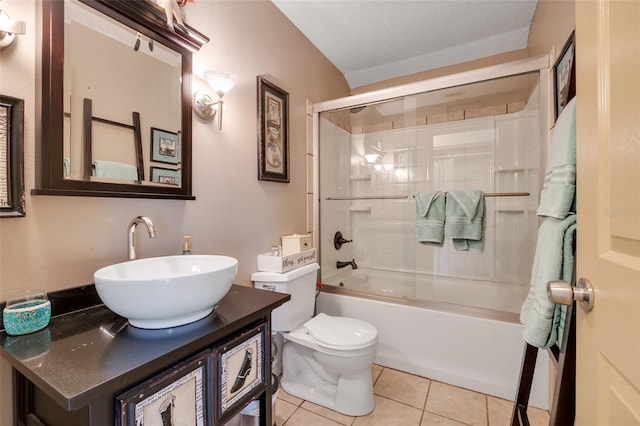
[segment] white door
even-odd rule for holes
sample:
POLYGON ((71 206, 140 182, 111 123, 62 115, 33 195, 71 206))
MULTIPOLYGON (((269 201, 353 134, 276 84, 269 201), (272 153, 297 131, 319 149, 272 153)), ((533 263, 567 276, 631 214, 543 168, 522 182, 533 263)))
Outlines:
POLYGON ((587 278, 595 288, 595 306, 589 314, 577 309, 577 338, 576 425, 616 426, 621 425, 640 425, 640 1, 614 0, 576 0, 577 126, 577 278, 587 278))

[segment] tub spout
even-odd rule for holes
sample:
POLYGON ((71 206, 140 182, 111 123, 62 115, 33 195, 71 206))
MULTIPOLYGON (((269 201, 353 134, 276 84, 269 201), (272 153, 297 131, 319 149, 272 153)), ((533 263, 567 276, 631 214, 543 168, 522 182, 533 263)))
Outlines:
POLYGON ((358 267, 355 261, 355 259, 352 259, 352 261, 338 261, 336 262, 336 266, 338 269, 343 268, 347 266, 351 265, 352 269, 358 269, 358 267))

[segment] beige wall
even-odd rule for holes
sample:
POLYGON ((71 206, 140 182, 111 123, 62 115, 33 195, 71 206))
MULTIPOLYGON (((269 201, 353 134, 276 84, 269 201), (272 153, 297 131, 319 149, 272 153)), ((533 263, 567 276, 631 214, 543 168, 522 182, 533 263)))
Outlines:
POLYGON ((522 49, 509 52, 462 63, 425 71, 391 79, 351 89, 351 94, 353 95, 400 85, 429 79, 485 67, 523 59, 528 57, 526 49, 522 49))
MULTIPOLYGON (((183 234, 193 234, 193 252, 198 253, 224 253, 238 258, 240 263, 237 281, 248 285, 256 264, 256 254, 269 250, 281 235, 306 231, 306 100, 319 101, 347 95, 348 87, 344 78, 269 1, 220 2, 210 1, 190 3, 186 9, 188 23, 212 38, 194 57, 194 72, 199 73, 206 67, 229 69, 240 77, 236 87, 225 97, 226 107, 222 132, 211 122, 205 122, 193 115, 194 201, 72 197, 30 196, 35 180, 34 152, 39 130, 35 118, 36 89, 35 80, 35 18, 37 2, 20 0, 4 0, 2 6, 10 15, 27 21, 28 35, 19 36, 17 43, 9 49, 1 51, 0 91, 4 94, 25 99, 25 181, 27 192, 27 217, 1 220, 2 244, 0 251, 0 301, 15 289, 36 286, 54 290, 90 283, 96 268, 125 259, 126 226, 134 216, 144 214, 152 218, 158 229, 158 238, 150 241, 143 233, 139 234, 140 252, 143 257, 180 253, 183 234), (291 182, 286 184, 257 181, 256 75, 263 75, 290 93, 291 182)), ((205 87, 204 81, 196 75, 193 90, 205 87)))
MULTIPOLYGON (((306 232, 306 100, 319 101, 345 96, 349 93, 346 80, 269 1, 198 1, 186 7, 187 22, 210 37, 211 41, 194 55, 194 69, 197 73, 206 67, 228 69, 239 76, 238 85, 224 98, 227 104, 222 132, 212 123, 193 117, 193 189, 197 199, 192 201, 36 196, 29 195, 35 180, 34 156, 39 124, 35 122, 36 84, 36 12, 40 5, 33 0, 3 0, 1 6, 11 17, 27 21, 27 35, 21 35, 11 48, 0 51, 0 93, 25 99, 25 181, 27 192, 27 217, 0 220, 0 301, 19 288, 42 287, 49 291, 73 287, 93 282, 93 272, 100 267, 126 260, 126 226, 135 215, 147 215, 154 220, 158 233, 156 240, 150 240, 142 230, 138 231, 140 257, 181 254, 182 235, 193 235, 193 252, 230 255, 239 259, 238 284, 250 285, 250 273, 256 270, 256 255, 266 251, 283 235, 306 232), (287 184, 257 181, 256 75, 263 75, 289 93, 290 108, 291 182, 287 184)), ((11 425, 11 369, 3 359, 0 363, 0 425, 11 425)), ((204 87, 203 79, 194 78, 194 89, 204 87)))
MULTIPOLYGON (((195 1, 186 7, 187 21, 212 39, 194 57, 194 70, 197 74, 207 67, 231 70, 239 76, 238 84, 225 98, 227 105, 222 132, 218 132, 215 125, 193 118, 193 157, 195 201, 179 201, 37 196, 29 195, 35 180, 35 145, 39 129, 35 119, 36 97, 36 14, 39 4, 33 0, 4 0, 1 7, 13 18, 27 21, 27 34, 19 36, 15 45, 0 52, 0 93, 25 99, 25 183, 27 191, 27 218, 0 219, 0 301, 19 288, 40 287, 52 291, 91 283, 95 269, 126 259, 126 226, 135 215, 146 215, 154 219, 159 236, 151 241, 139 230, 139 254, 144 257, 177 254, 181 249, 182 234, 193 234, 193 252, 230 255, 239 259, 238 284, 250 285, 250 274, 256 269, 256 255, 267 250, 283 235, 306 231, 306 135, 305 100, 314 102, 345 96, 350 92, 345 79, 269 1, 195 1), (262 75, 290 93, 291 183, 258 182, 256 165, 256 75, 262 75)), ((529 55, 548 53, 552 44, 559 44, 559 50, 573 28, 573 2, 541 0, 531 29, 529 55)), ((526 57, 525 51, 518 51, 453 67, 449 67, 383 83, 392 85, 526 57)), ((11 375, 9 365, 3 359, 0 363, 0 425, 12 424, 11 375)), ((204 81, 194 78, 194 90, 204 86, 204 81)), ((371 90, 375 84, 361 90, 371 90)))
POLYGON ((552 53, 551 64, 553 65, 562 48, 572 32, 575 28, 575 0, 539 0, 530 29, 528 43, 528 50, 529 56, 535 56, 552 53))

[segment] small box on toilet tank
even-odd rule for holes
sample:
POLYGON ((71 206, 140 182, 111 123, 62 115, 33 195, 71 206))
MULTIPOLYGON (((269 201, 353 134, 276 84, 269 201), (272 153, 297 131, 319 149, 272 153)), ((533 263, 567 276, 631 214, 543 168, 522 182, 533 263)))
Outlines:
POLYGON ((282 243, 282 255, 285 256, 297 253, 310 249, 312 246, 311 235, 306 235, 293 234, 291 235, 281 237, 282 243))
POLYGON ((314 248, 297 253, 284 256, 275 256, 271 253, 265 253, 257 256, 258 267, 258 271, 283 273, 317 261, 315 248, 314 248))

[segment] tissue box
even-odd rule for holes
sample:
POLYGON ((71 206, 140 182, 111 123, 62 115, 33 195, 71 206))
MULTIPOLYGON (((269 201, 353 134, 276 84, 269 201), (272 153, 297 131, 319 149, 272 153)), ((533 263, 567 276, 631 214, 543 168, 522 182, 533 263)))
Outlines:
POLYGON ((297 253, 308 250, 312 247, 311 235, 305 235, 294 234, 287 236, 281 236, 282 244, 282 252, 283 256, 297 253))
POLYGON ((258 271, 282 273, 287 272, 300 267, 317 261, 316 253, 316 249, 312 247, 312 249, 289 255, 283 256, 274 256, 270 253, 266 253, 258 255, 258 271))

